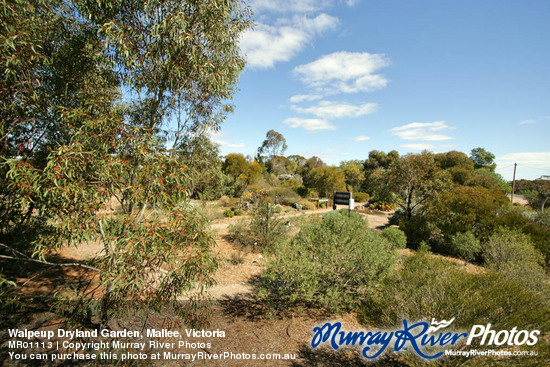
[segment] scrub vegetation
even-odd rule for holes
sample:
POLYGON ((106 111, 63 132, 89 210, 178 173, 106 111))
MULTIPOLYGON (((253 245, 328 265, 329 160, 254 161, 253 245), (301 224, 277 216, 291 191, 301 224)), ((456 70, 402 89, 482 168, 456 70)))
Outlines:
MULTIPOLYGON (((456 319, 454 326, 464 328, 489 322, 498 328, 541 329, 541 342, 535 346, 539 356, 526 360, 469 358, 464 365, 540 365, 548 361, 550 293, 550 222, 547 208, 548 180, 520 181, 516 189, 529 200, 529 207, 509 203, 510 184, 495 172, 494 155, 479 146, 467 154, 456 151, 399 155, 398 151, 372 151, 362 160, 349 160, 332 167, 316 156, 284 155, 288 147, 283 134, 270 129, 254 157, 232 152, 220 158, 220 147, 209 138, 232 109, 230 102, 245 61, 238 48, 239 35, 251 26, 249 10, 239 1, 82 1, 0 0, 0 73, 0 303, 4 316, 42 305, 67 324, 84 328, 119 328, 118 321, 140 316, 144 326, 150 316, 162 314, 169 307, 186 326, 205 326, 212 309, 206 292, 227 264, 220 260, 225 254, 213 251, 219 244, 239 247, 238 255, 233 254, 232 266, 244 266, 251 256, 259 269, 253 283, 257 316, 296 315, 315 311, 326 317, 350 314, 367 327, 395 328, 402 319, 456 319), (74 278, 72 282, 51 281, 47 295, 27 291, 30 282, 53 272, 74 278), (355 211, 331 211, 334 191, 351 191, 358 204, 355 211), (84 260, 62 257, 65 250, 94 243, 101 249, 84 260), (391 216, 388 228, 369 229, 366 215, 381 212, 391 216), (227 237, 216 238, 211 228, 231 222, 227 237)), ((406 353, 381 362, 418 365, 418 361, 406 353)), ((448 366, 446 358, 435 363, 448 366)))

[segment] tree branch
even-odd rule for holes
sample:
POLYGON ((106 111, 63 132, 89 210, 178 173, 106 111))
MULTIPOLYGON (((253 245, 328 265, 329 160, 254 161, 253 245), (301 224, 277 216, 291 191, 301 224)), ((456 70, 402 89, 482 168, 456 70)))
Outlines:
POLYGON ((59 267, 68 266, 73 266, 85 268, 91 270, 98 272, 101 272, 101 270, 97 268, 85 265, 78 263, 53 263, 46 261, 39 260, 30 258, 23 258, 15 257, 4 255, 0 255, 0 258, 5 259, 22 261, 26 261, 39 263, 52 266, 61 266, 59 267))

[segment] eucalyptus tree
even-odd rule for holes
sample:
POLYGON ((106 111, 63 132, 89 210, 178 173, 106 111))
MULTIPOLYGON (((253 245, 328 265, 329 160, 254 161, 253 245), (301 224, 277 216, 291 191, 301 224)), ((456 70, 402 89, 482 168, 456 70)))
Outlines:
POLYGON ((270 160, 275 156, 282 156, 287 148, 286 140, 282 134, 273 130, 269 130, 266 134, 266 138, 258 149, 258 157, 262 157, 267 154, 268 160, 270 160))
MULTIPOLYGON (((76 305, 68 314, 84 316, 99 308, 103 324, 123 310, 157 310, 187 291, 198 288, 191 300, 200 300, 201 290, 213 282, 212 273, 218 265, 211 251, 213 239, 206 229, 205 220, 187 204, 189 180, 184 164, 168 151, 167 142, 176 148, 185 146, 184 137, 217 128, 232 107, 230 101, 244 62, 237 45, 240 33, 249 26, 249 11, 240 1, 224 0, 67 1, 3 0, 0 14, 2 79, 0 83, 1 101, 2 182, 0 243, 4 260, 36 262, 46 266, 80 266, 93 273, 99 284, 97 288, 80 288, 71 293, 60 291, 60 306, 76 305), (86 241, 98 241, 104 245, 103 253, 88 263, 58 264, 47 257, 52 250, 67 245, 78 245, 86 241)), ((202 316, 197 312, 198 302, 191 302, 177 309, 189 322, 202 322, 202 316)), ((6 284, 7 278, 2 276, 0 284, 6 284)))

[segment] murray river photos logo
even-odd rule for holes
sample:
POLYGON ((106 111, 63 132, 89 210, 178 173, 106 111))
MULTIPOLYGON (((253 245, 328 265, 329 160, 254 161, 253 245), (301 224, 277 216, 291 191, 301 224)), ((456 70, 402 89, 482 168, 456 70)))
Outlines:
POLYGON ((424 321, 411 323, 404 319, 402 329, 391 331, 344 331, 340 322, 332 323, 328 322, 323 325, 313 328, 313 335, 311 344, 313 348, 326 344, 336 350, 344 346, 357 346, 362 348, 362 354, 365 358, 374 359, 380 356, 390 347, 396 352, 403 350, 412 350, 419 356, 426 359, 435 359, 440 357, 445 353, 441 351, 432 354, 428 350, 438 347, 448 346, 450 347, 463 342, 467 345, 471 345, 475 341, 481 345, 490 346, 500 346, 504 345, 515 346, 533 346, 538 342, 539 330, 528 331, 524 330, 518 330, 516 326, 510 330, 492 330, 491 324, 483 325, 474 325, 469 333, 463 332, 458 333, 444 330, 452 324, 454 318, 449 321, 445 320, 437 321, 433 318, 431 324, 424 321))

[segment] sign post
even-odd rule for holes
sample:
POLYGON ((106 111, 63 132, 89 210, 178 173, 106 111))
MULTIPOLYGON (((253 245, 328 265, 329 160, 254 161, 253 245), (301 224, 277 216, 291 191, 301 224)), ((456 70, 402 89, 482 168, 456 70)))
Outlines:
POLYGON ((350 215, 352 209, 354 208, 354 200, 352 197, 352 193, 350 192, 343 192, 337 191, 335 192, 334 193, 333 206, 333 210, 336 210, 336 205, 348 205, 348 210, 350 215))

